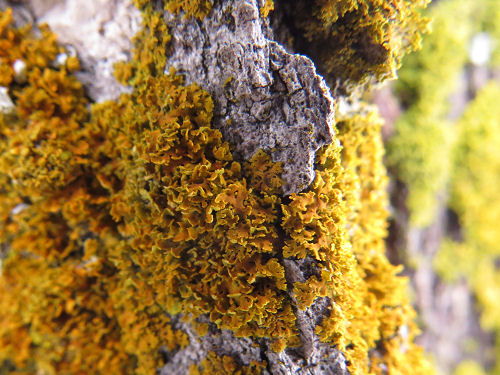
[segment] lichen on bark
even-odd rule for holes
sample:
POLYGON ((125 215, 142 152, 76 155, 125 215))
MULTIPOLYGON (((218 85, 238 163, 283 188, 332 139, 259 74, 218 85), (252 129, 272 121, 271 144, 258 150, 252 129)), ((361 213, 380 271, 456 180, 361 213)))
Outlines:
POLYGON ((266 25, 260 15, 258 1, 219 1, 211 12, 199 22, 194 22, 192 18, 175 16, 166 12, 167 24, 172 36, 171 51, 167 64, 174 67, 177 72, 185 76, 188 83, 196 82, 212 94, 214 101, 214 115, 213 126, 220 131, 233 148, 233 153, 237 159, 248 160, 260 149, 269 153, 275 162, 283 162, 283 193, 289 194, 303 190, 313 181, 315 152, 322 146, 331 143, 335 137, 333 128, 334 118, 333 99, 322 77, 318 75, 312 61, 305 56, 287 53, 282 46, 266 37, 266 25))
POLYGON ((226 373, 301 374, 429 373, 429 368, 414 340, 413 311, 404 295, 405 281, 383 255, 387 202, 379 117, 363 103, 356 113, 343 112, 334 125, 333 98, 310 58, 289 53, 273 39, 266 15, 271 8, 268 1, 241 0, 165 2, 137 0, 136 4, 142 12, 142 27, 135 37, 131 61, 116 63, 115 77, 126 89, 116 100, 90 104, 78 77, 78 59, 73 56, 58 64, 58 56, 68 52, 56 43, 55 35, 40 25, 41 37, 11 25, 10 12, 2 13, 0 23, 1 60, 0 79, 16 111, 0 114, 0 227, 3 261, 0 304, 0 368, 25 373, 44 371, 48 373, 152 373, 155 369, 164 374, 226 373), (16 80, 15 61, 24 61, 26 80, 16 80), (28 269, 32 278, 22 277, 28 269))

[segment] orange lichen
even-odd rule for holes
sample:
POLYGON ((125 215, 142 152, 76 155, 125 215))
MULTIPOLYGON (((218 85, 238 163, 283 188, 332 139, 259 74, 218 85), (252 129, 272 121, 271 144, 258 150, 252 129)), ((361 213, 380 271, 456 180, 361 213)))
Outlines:
POLYGON ((214 0, 165 0, 165 10, 166 10, 172 13, 178 13, 181 11, 185 13, 185 17, 194 17, 200 19, 200 20, 210 13, 214 2, 214 0))
POLYGON ((317 260, 320 270, 318 276, 311 276, 306 282, 294 284, 294 290, 300 309, 308 308, 317 297, 329 297, 331 301, 330 314, 315 330, 322 340, 336 344, 350 362, 349 371, 354 374, 374 373, 381 374, 387 369, 407 374, 425 373, 430 370, 422 357, 421 350, 412 343, 417 329, 412 321, 414 314, 405 296, 406 281, 396 275, 400 269, 391 265, 384 254, 385 248, 383 239, 386 233, 387 199, 385 189, 387 178, 382 162, 383 148, 380 133, 381 121, 374 112, 369 112, 341 120, 337 125, 342 148, 338 145, 329 146, 318 154, 316 179, 308 192, 292 195, 290 205, 283 207, 284 215, 283 227, 291 239, 285 241, 284 256, 304 257, 309 256, 317 260))
MULTIPOLYGON (((138 1, 143 11, 143 30, 136 36, 133 60, 117 65, 116 76, 133 89, 118 100, 92 105, 90 112, 80 84, 69 73, 77 64, 55 68, 51 63, 58 51, 53 34, 45 34, 40 42, 25 29, 17 30, 9 25, 9 12, 0 15, 0 44, 30 42, 30 48, 7 50, 2 77, 14 102, 15 114, 0 114, 0 229, 2 244, 8 251, 0 284, 0 366, 13 366, 18 373, 151 373, 162 364, 158 348, 174 349, 188 345, 186 333, 172 329, 169 315, 183 313, 187 321, 205 314, 218 328, 231 330, 235 336, 269 339, 273 351, 301 345, 293 309, 305 309, 321 296, 331 300, 330 313, 315 330, 322 340, 337 346, 348 357, 351 374, 382 373, 383 365, 396 372, 410 363, 419 374, 423 361, 412 343, 411 311, 403 295, 404 283, 382 253, 385 230, 385 172, 381 163, 380 123, 373 114, 347 119, 339 124, 340 142, 323 149, 317 157, 315 182, 308 190, 285 199, 279 195, 281 166, 260 151, 248 162, 236 162, 220 132, 211 128, 213 105, 210 95, 195 84, 188 85, 173 71, 165 75, 165 49, 170 39, 163 19, 147 2, 138 1), (319 272, 301 283, 287 284, 282 257, 294 259, 309 257, 315 261, 319 272), (27 83, 16 83, 8 67, 18 58, 26 62, 27 83), (397 333, 409 326, 409 336, 397 333)), ((265 364, 239 365, 234 359, 209 353, 206 359, 191 368, 191 373, 257 374, 265 364)), ((194 325, 197 332, 206 334, 208 326, 194 325)))
MULTIPOLYGON (((141 269, 148 270, 146 282, 150 283, 167 310, 175 314, 182 305, 182 311, 198 315, 209 312, 212 321, 222 328, 233 330, 236 335, 275 336, 279 338, 294 335, 294 317, 286 299, 283 267, 271 256, 276 247, 279 197, 270 193, 276 188, 274 179, 267 177, 264 169, 254 176, 248 174, 249 184, 242 174, 244 169, 257 170, 249 165, 243 168, 232 157, 219 132, 210 128, 213 104, 210 97, 196 86, 182 86, 180 77, 163 75, 149 80, 133 94, 125 111, 121 116, 135 146, 127 180, 122 193, 122 201, 129 201, 128 211, 117 214, 118 210, 112 207, 112 214, 124 221, 123 235, 132 234, 133 260, 141 269), (287 323, 284 330, 276 330, 282 321, 287 323)), ((252 162, 262 164, 262 155, 257 155, 252 162)))
POLYGON ((220 132, 209 129, 213 106, 209 95, 194 85, 184 87, 179 76, 163 74, 162 63, 153 54, 168 42, 168 34, 158 38, 166 30, 160 18, 149 10, 143 33, 137 39, 139 47, 131 64, 120 67, 136 90, 116 103, 108 102, 93 107, 90 119, 81 87, 64 69, 27 65, 28 85, 8 87, 16 100, 16 121, 2 122, 2 179, 6 181, 5 195, 14 197, 2 214, 9 256, 4 263, 5 291, 2 302, 9 306, 1 324, 5 350, 0 358, 13 361, 19 371, 29 371, 30 366, 54 372, 81 370, 96 373, 104 369, 124 373, 128 372, 147 373, 158 365, 158 346, 185 342, 170 328, 166 311, 192 313, 194 317, 205 312, 222 328, 233 329, 237 335, 263 336, 287 340, 297 336, 292 309, 285 292, 286 286, 283 267, 269 255, 275 248, 279 181, 276 167, 260 153, 244 168, 232 160, 228 145, 222 141, 220 132), (25 349, 13 356, 10 338, 14 330, 19 331, 25 349), (21 271, 30 267, 37 276, 30 279, 35 283, 22 283, 21 271), (16 204, 25 201, 27 206, 17 215, 8 214, 16 204), (59 318, 61 302, 71 310, 62 322, 59 318), (23 304, 14 303, 22 289, 26 297, 23 304), (152 46, 147 53, 143 48, 146 39, 152 46), (53 304, 41 314, 37 311, 48 303, 53 304), (60 287, 55 280, 65 280, 60 287))
MULTIPOLYGON (((354 326, 362 333, 361 347, 372 347, 376 344, 377 350, 370 353, 370 372, 377 374, 389 373, 412 374, 425 374, 434 373, 429 363, 424 360, 422 350, 412 342, 419 331, 413 321, 415 314, 407 298, 407 279, 397 276, 401 269, 390 264, 386 256, 384 239, 386 235, 388 200, 386 190, 388 178, 382 162, 384 151, 380 131, 383 122, 375 111, 362 107, 360 113, 337 124, 339 131, 339 138, 343 146, 342 159, 345 170, 345 186, 343 190, 351 193, 348 205, 347 222, 348 234, 357 263, 359 272, 364 281, 364 296, 361 300, 363 307, 362 317, 355 320, 354 326)), ((359 337, 355 340, 360 343, 359 337)))
POLYGON ((366 81, 379 81, 389 78, 395 78, 395 71, 400 66, 402 56, 418 47, 420 43, 421 33, 425 32, 426 22, 419 14, 419 10, 425 7, 429 0, 318 0, 314 1, 304 1, 299 11, 294 6, 292 16, 296 27, 303 32, 304 42, 299 46, 316 61, 319 70, 334 82, 338 79, 350 81, 358 85, 366 81))
POLYGON ((260 13, 262 17, 268 17, 269 13, 273 11, 274 9, 274 4, 273 0, 265 0, 265 1, 264 5, 260 8, 260 13))
POLYGON ((190 369, 189 375, 210 375, 214 374, 227 375, 250 375, 259 374, 266 367, 262 363, 254 362, 254 361, 248 366, 242 366, 237 364, 231 356, 219 356, 213 352, 209 352, 206 358, 203 359, 200 365, 192 365, 190 369))
POLYGON ((113 121, 102 122, 106 113, 115 115, 123 108, 117 103, 107 103, 94 108, 91 121, 81 84, 67 73, 79 65, 68 59, 66 65, 57 67, 52 63, 61 50, 55 43, 55 36, 42 27, 41 40, 34 37, 28 27, 16 29, 11 26, 11 12, 0 13, 1 64, 9 67, 19 58, 26 63, 26 82, 21 84, 12 79, 11 70, 2 68, 1 82, 8 85, 8 92, 15 105, 15 112, 8 114, 0 113, 0 167, 1 193, 0 220, 1 245, 8 255, 3 261, 0 288, 2 314, 0 318, 0 369, 8 368, 19 373, 99 373, 106 372, 147 374, 159 367, 158 346, 165 345, 171 349, 187 344, 187 335, 171 329, 168 317, 159 305, 151 301, 152 291, 129 279, 128 269, 115 267, 127 253, 127 244, 118 234, 118 225, 109 214, 114 193, 123 185, 124 172, 118 159, 120 147, 126 147, 129 140, 113 121))

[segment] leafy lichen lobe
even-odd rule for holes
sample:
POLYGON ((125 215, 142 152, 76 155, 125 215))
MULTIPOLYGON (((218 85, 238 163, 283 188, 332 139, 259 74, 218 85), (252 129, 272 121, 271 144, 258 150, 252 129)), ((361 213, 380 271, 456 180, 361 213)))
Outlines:
MULTIPOLYGON (((384 254, 383 240, 386 223, 386 181, 378 115, 370 110, 339 121, 337 142, 322 149, 316 163, 316 180, 308 190, 285 199, 280 194, 280 166, 262 151, 246 162, 236 162, 220 132, 211 127, 213 105, 210 95, 195 84, 188 85, 173 71, 165 75, 165 50, 170 38, 161 14, 154 12, 148 2, 137 1, 143 12, 143 29, 135 38, 136 47, 132 61, 116 66, 116 78, 134 88, 130 94, 123 94, 118 101, 89 105, 82 88, 70 72, 79 66, 74 59, 59 67, 52 64, 61 50, 53 34, 43 28, 41 38, 35 38, 28 28, 13 28, 9 11, 0 14, 0 32, 0 83, 7 87, 16 109, 12 114, 0 113, 0 221, 1 249, 5 251, 0 282, 0 370, 12 368, 18 373, 153 373, 162 363, 159 347, 172 351, 188 346, 187 333, 174 329, 171 316, 181 313, 191 320, 205 314, 217 328, 230 330, 237 336, 268 339, 274 351, 301 345, 294 309, 307 309, 320 296, 330 299, 329 314, 316 328, 317 335, 346 354, 351 374, 382 374, 386 370, 412 374, 427 372, 420 350, 412 342, 416 330, 412 322, 413 313, 404 296, 405 280, 397 276, 399 269, 390 265, 384 254), (313 259, 319 271, 302 282, 288 283, 283 260, 313 259), (19 58, 26 63, 26 83, 16 83, 13 65, 19 58)), ((228 357, 210 353, 200 364, 191 366, 191 373, 260 373, 266 364, 257 361, 245 367, 228 357)), ((167 11, 184 11, 186 16, 203 17, 210 9, 209 2, 166 2, 167 11)))

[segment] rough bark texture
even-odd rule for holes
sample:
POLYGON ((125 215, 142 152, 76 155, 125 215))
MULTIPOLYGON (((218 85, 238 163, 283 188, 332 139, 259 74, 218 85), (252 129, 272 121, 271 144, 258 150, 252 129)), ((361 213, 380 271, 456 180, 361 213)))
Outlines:
POLYGON ((212 94, 215 104, 214 125, 234 147, 234 156, 248 160, 260 149, 271 153, 274 162, 282 162, 284 171, 282 177, 285 182, 283 189, 285 194, 301 191, 314 180, 314 152, 324 145, 331 143, 333 138, 333 99, 322 77, 317 74, 313 62, 305 56, 287 53, 281 45, 272 40, 272 32, 259 15, 259 1, 223 1, 218 3, 212 12, 201 21, 165 14, 170 32, 173 38, 168 66, 173 66, 177 71, 185 76, 188 83, 196 82, 212 94))
MULTIPOLYGON (((3 0, 0 3, 0 9, 4 9, 8 6, 12 7, 15 21, 19 25, 34 22, 38 24, 46 23, 58 36, 58 41, 66 47, 68 52, 77 54, 83 68, 75 74, 85 87, 87 95, 96 102, 117 98, 122 92, 126 92, 127 88, 119 84, 113 76, 113 66, 116 62, 130 59, 130 52, 133 46, 131 36, 135 35, 139 29, 141 18, 140 13, 131 1, 112 0, 114 1, 96 0, 83 2, 76 0, 40 0, 16 2, 10 2, 3 0)), ((62 60, 68 56, 61 56, 62 60)))
MULTIPOLYGON (((201 337, 196 334, 189 325, 183 322, 177 316, 174 328, 182 330, 188 334, 190 341, 188 347, 174 353, 164 351, 168 362, 160 371, 161 375, 179 374, 180 375, 187 374, 191 365, 200 363, 211 350, 220 356, 230 356, 242 365, 248 365, 253 361, 259 361, 266 360, 268 364, 267 369, 262 372, 263 375, 286 375, 291 374, 312 375, 331 374, 348 375, 344 356, 336 350, 326 345, 317 345, 311 357, 305 357, 297 351, 288 351, 278 354, 270 349, 266 340, 255 342, 248 338, 237 338, 229 331, 218 330, 208 319, 197 319, 209 324, 209 330, 206 336, 201 337)), ((314 320, 313 313, 308 316, 299 313, 297 318, 304 320, 314 320)))
MULTIPOLYGON (((322 77, 317 74, 313 62, 305 56, 288 53, 283 46, 272 40, 273 31, 258 14, 264 2, 256 1, 227 0, 218 3, 213 11, 201 21, 175 16, 166 11, 165 16, 172 37, 171 52, 167 66, 171 66, 186 77, 187 83, 195 82, 212 94, 214 101, 214 125, 234 147, 234 157, 248 161, 260 148, 270 153, 274 161, 283 163, 283 193, 288 194, 301 191, 314 180, 314 166, 315 153, 321 146, 332 142, 334 137, 333 124, 334 118, 333 99, 322 77)), ((269 374, 347 374, 345 359, 341 353, 327 344, 321 343, 313 330, 327 310, 326 304, 322 307, 323 299, 319 299, 305 311, 296 308, 295 313, 302 343, 300 348, 286 350, 279 354, 270 349, 268 340, 253 341, 247 338, 235 338, 230 332, 222 332, 213 328, 207 336, 199 338, 190 330, 191 345, 173 356, 171 362, 164 367, 162 374, 184 374, 189 365, 200 361, 208 350, 227 355, 237 353, 236 357, 244 364, 249 364, 251 360, 267 360, 269 374), (259 346, 260 350, 250 349, 259 346)), ((305 280, 304 274, 311 268, 299 264, 313 261, 284 260, 287 280, 291 283, 305 280)), ((289 289, 290 298, 294 298, 289 289)))
MULTIPOLYGON (((334 135, 333 126, 334 116, 333 99, 322 77, 317 74, 313 62, 305 56, 287 53, 281 45, 272 40, 273 31, 259 16, 260 3, 253 1, 223 1, 202 21, 164 13, 172 38, 168 68, 173 67, 186 78, 187 83, 196 82, 213 95, 215 104, 214 125, 235 148, 234 157, 248 161, 260 148, 271 153, 274 162, 283 162, 283 193, 288 194, 302 190, 314 180, 314 154, 321 146, 331 143, 334 135)), ((83 7, 78 0, 62 1, 27 1, 26 7, 17 7, 16 18, 27 21, 35 19, 37 23, 47 23, 58 36, 60 42, 75 51, 82 63, 82 70, 75 75, 84 85, 90 98, 98 102, 115 98, 128 90, 113 78, 113 65, 130 57, 132 46, 131 37, 139 30, 141 13, 128 1, 88 1, 83 7)))
MULTIPOLYGON (((285 40, 288 30, 275 30, 258 15, 264 0, 222 0, 210 15, 201 21, 165 13, 165 19, 172 37, 168 67, 172 66, 185 77, 187 83, 195 82, 214 96, 214 125, 234 147, 236 159, 248 160, 261 148, 270 153, 275 161, 283 162, 284 194, 302 191, 314 178, 313 164, 316 150, 334 140, 333 119, 334 113, 332 96, 322 77, 317 74, 314 64, 308 57, 290 53, 274 39, 285 40)), ((128 90, 113 78, 113 63, 129 58, 132 47, 131 38, 139 29, 141 13, 127 0, 51 0, 36 0, 12 3, 0 0, 0 8, 12 6, 17 24, 46 22, 58 35, 60 41, 77 54, 82 64, 82 70, 76 74, 92 99, 97 102, 115 98, 128 90)), ((397 263, 403 261, 396 251, 403 248, 420 255, 421 263, 410 274, 414 283, 424 332, 420 340, 426 349, 434 353, 441 368, 446 372, 459 362, 463 349, 460 344, 467 336, 489 344, 492 338, 480 330, 472 299, 465 283, 449 286, 440 282, 432 268, 432 259, 442 238, 453 230, 453 219, 443 206, 438 211, 438 217, 428 229, 409 228, 405 205, 404 187, 394 181, 392 191, 393 223, 389 244, 393 261, 397 263)), ((174 327, 188 333, 190 344, 178 352, 165 352, 167 363, 159 372, 163 375, 185 375, 192 364, 199 363, 210 350, 220 355, 230 355, 242 364, 265 360, 269 364, 264 374, 283 375, 287 374, 314 375, 327 374, 344 375, 348 374, 344 357, 338 350, 320 342, 313 329, 327 312, 328 300, 319 298, 306 310, 294 309, 303 345, 299 348, 285 350, 279 355, 270 349, 268 340, 235 337, 231 332, 218 330, 210 321, 207 335, 200 338, 180 316, 173 317, 174 327)), ((291 283, 307 279, 314 270, 314 261, 308 259, 301 261, 284 259, 287 280, 291 283)), ((388 121, 387 134, 398 111, 393 105, 381 109, 388 121)), ((383 105, 394 102, 389 91, 377 97, 383 105)), ((9 106, 8 97, 0 90, 0 110, 9 106)), ((275 19, 280 17, 278 9, 275 19)))

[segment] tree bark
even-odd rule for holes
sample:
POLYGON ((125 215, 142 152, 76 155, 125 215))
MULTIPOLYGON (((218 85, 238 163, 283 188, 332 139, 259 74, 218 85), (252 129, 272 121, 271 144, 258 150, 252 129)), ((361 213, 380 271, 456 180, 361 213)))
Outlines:
MULTIPOLYGON (((201 19, 165 12, 158 1, 157 10, 162 11, 172 39, 168 48, 166 74, 172 66, 184 78, 186 84, 196 83, 212 95, 214 103, 213 127, 219 130, 232 147, 234 160, 247 161, 260 149, 269 153, 274 161, 283 164, 282 197, 306 190, 315 178, 314 163, 317 152, 321 147, 336 141, 334 99, 336 105, 344 100, 350 111, 359 104, 360 98, 351 86, 336 87, 333 94, 311 59, 294 51, 291 43, 285 43, 296 32, 284 22, 289 17, 290 5, 282 4, 286 12, 277 6, 272 18, 260 16, 266 0, 222 0, 216 2, 211 12, 201 19)), ((190 343, 184 348, 176 351, 162 350, 167 363, 157 373, 164 375, 188 375, 191 366, 200 364, 209 352, 231 357, 239 364, 247 366, 254 361, 268 364, 261 374, 348 375, 348 364, 343 353, 333 346, 320 340, 314 328, 329 314, 329 297, 316 298, 310 307, 302 310, 293 291, 293 284, 309 279, 316 265, 313 258, 307 256, 303 259, 281 258, 288 287, 286 292, 292 302, 301 344, 278 353, 271 349, 271 340, 266 338, 236 337, 231 331, 219 329, 206 314, 195 320, 208 326, 208 333, 201 337, 182 314, 171 316, 172 327, 187 334, 190 343)), ((76 54, 81 61, 81 70, 75 73, 94 103, 117 99, 120 94, 130 92, 130 88, 120 85, 113 75, 114 63, 130 59, 133 47, 132 38, 140 29, 141 14, 128 0, 50 0, 10 1, 0 0, 0 9, 12 7, 17 25, 47 23, 70 53, 76 54)), ((403 248, 422 255, 418 268, 408 273, 417 293, 417 305, 424 323, 421 343, 433 354, 442 369, 449 371, 461 357, 460 341, 471 336, 489 341, 490 337, 481 332, 471 307, 471 298, 460 298, 468 289, 462 284, 449 287, 440 284, 431 266, 432 257, 443 237, 449 234, 452 219, 444 206, 439 207, 437 219, 428 229, 409 228, 402 184, 394 180, 391 185, 393 220, 388 241, 388 257, 396 264, 403 263, 397 249, 403 248), (456 312, 453 320, 449 320, 449 310, 456 312)), ((386 104, 393 98, 390 93, 379 101, 386 104)), ((386 116, 389 125, 397 115, 393 113, 386 116)))

